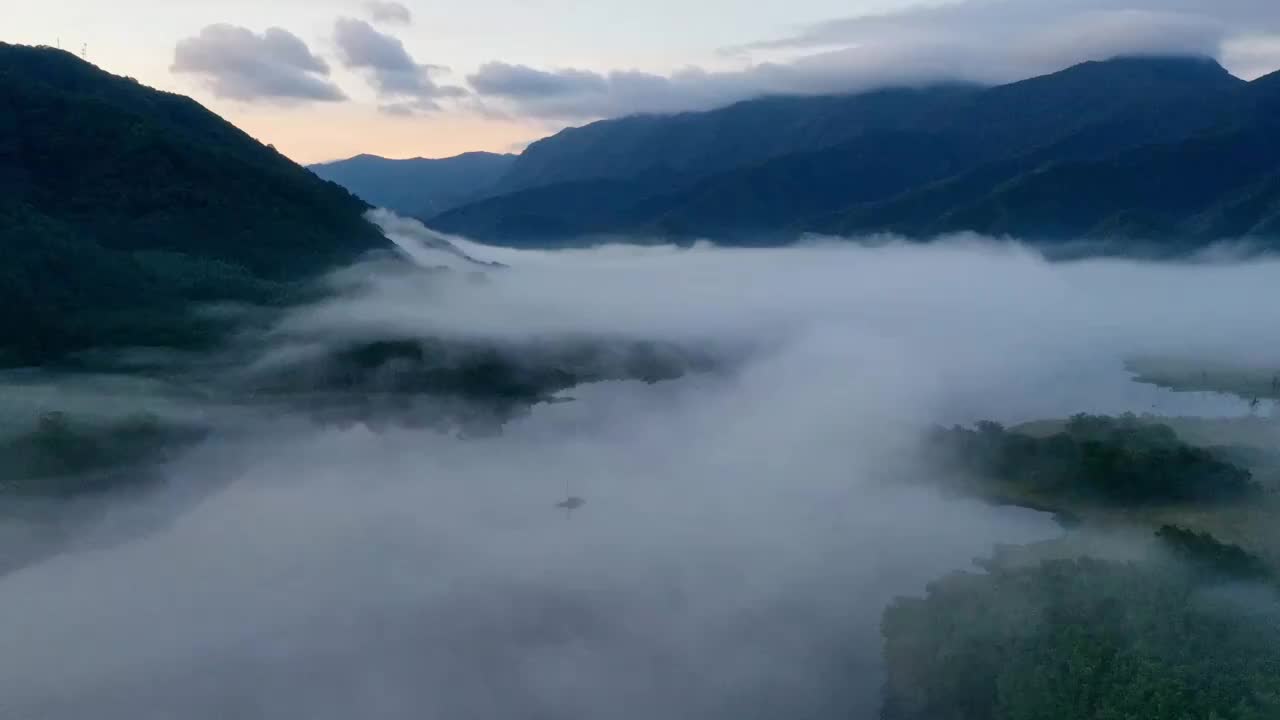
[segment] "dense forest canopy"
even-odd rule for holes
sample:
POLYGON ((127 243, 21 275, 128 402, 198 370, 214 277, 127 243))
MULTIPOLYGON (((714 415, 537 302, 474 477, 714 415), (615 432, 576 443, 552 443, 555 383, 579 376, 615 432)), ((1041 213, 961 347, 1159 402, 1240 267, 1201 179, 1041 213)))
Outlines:
POLYGON ((1044 438, 1009 431, 997 423, 984 422, 971 429, 960 427, 934 430, 928 443, 947 467, 973 478, 1001 481, 1051 496, 1074 497, 1126 506, 1187 502, 1213 502, 1239 500, 1262 492, 1249 471, 1230 463, 1213 451, 1185 444, 1167 425, 1140 421, 1132 416, 1118 418, 1078 415, 1067 422, 1063 431, 1044 438))
POLYGON ((1201 720, 1259 720, 1280 714, 1280 593, 1275 566, 1252 550, 1267 550, 1267 540, 1246 524, 1274 518, 1274 506, 1249 471, 1229 461, 1224 450, 1189 445, 1168 425, 1149 417, 1078 415, 1033 433, 1012 431, 994 422, 932 431, 928 446, 942 466, 954 470, 962 491, 1081 513, 1062 538, 1033 546, 1000 549, 995 558, 978 562, 985 573, 959 573, 930 584, 924 597, 898 599, 883 615, 887 675, 883 720, 1201 720), (1160 518, 1185 518, 1247 535, 1250 549, 1220 540, 1211 533, 1160 518), (1145 543, 1133 535, 1145 525, 1155 527, 1145 543))
POLYGON ((1280 607, 1273 593, 1260 604, 1255 595, 1241 590, 1238 603, 1230 591, 1218 594, 1192 574, 1174 572, 1162 566, 1082 559, 1046 562, 1032 567, 994 568, 988 575, 960 574, 932 584, 923 599, 900 599, 884 614, 885 655, 889 670, 883 720, 1263 720, 1280 716, 1280 607))
POLYGON ((195 304, 217 301, 270 302, 289 292, 289 285, 387 243, 378 230, 363 218, 366 205, 338 186, 323 181, 185 97, 149 89, 128 78, 112 76, 64 51, 0 44, 0 250, 6 258, 0 274, 0 359, 21 364, 46 362, 93 346, 188 346, 205 340, 217 327, 193 316, 195 304))

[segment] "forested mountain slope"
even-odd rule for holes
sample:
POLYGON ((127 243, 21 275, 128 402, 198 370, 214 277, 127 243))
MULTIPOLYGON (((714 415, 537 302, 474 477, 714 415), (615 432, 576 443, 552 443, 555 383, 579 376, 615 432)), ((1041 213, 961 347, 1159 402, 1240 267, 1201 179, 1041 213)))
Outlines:
POLYGON ((324 181, 185 97, 153 90, 127 78, 113 76, 61 50, 0 44, 0 249, 6 260, 0 268, 0 350, 8 362, 43 363, 91 346, 187 345, 205 340, 211 327, 192 320, 193 303, 229 300, 263 301, 278 296, 288 284, 387 244, 380 232, 362 217, 367 205, 336 185, 324 181))

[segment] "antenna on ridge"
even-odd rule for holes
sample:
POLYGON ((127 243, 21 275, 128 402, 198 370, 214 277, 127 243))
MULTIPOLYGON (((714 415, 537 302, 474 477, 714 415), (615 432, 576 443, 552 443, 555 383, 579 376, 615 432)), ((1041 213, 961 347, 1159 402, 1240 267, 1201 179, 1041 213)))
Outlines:
POLYGON ((87 43, 82 44, 82 50, 81 55, 82 59, 88 60, 87 59, 87 43))

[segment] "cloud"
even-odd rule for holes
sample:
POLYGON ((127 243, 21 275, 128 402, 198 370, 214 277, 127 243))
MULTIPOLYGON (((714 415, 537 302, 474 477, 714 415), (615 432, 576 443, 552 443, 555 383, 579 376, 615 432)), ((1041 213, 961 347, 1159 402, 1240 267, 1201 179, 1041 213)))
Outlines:
POLYGON ((412 24, 412 15, 410 10, 404 5, 398 2, 389 2, 377 0, 371 0, 365 4, 369 17, 375 22, 389 24, 408 25, 412 24))
POLYGON ((484 64, 476 73, 468 76, 468 81, 479 94, 515 99, 535 99, 551 97, 606 93, 609 89, 609 81, 600 74, 581 70, 566 70, 555 72, 544 71, 521 65, 514 65, 498 62, 484 64))
POLYGON ((438 110, 440 106, 437 101, 442 98, 457 98, 468 94, 463 88, 449 85, 438 85, 431 76, 447 70, 440 66, 418 64, 407 51, 399 39, 378 31, 365 21, 341 17, 335 24, 335 37, 343 67, 365 73, 379 97, 389 102, 383 109, 394 114, 409 114, 438 110))
POLYGON ((499 101, 517 115, 569 120, 615 116, 645 112, 672 112, 707 109, 749 97, 783 90, 796 91, 799 87, 786 78, 800 79, 785 66, 771 65, 754 68, 751 72, 711 73, 698 68, 689 68, 670 75, 661 75, 635 70, 602 73, 579 69, 542 70, 523 66, 491 61, 466 78, 480 98, 499 101))
POLYGON ((1246 76, 1259 74, 1276 57, 1271 38, 1240 46, 1239 39, 1280 32, 1280 16, 1271 0, 1225 0, 1211 4, 1195 0, 1063 0, 967 0, 962 2, 821 22, 788 37, 727 49, 725 55, 744 61, 742 68, 715 71, 695 67, 668 74, 627 71, 600 72, 578 69, 539 69, 493 61, 468 78, 477 93, 516 114, 573 121, 645 112, 703 110, 762 95, 844 93, 892 85, 955 81, 998 84, 1052 72, 1082 62, 1129 54, 1170 54, 1211 56, 1231 62, 1230 68, 1246 76))
POLYGON ((790 37, 744 46, 748 49, 827 46, 866 42, 895 42, 906 36, 954 38, 975 32, 980 40, 993 40, 1003 44, 1021 45, 1016 36, 1026 33, 1056 35, 1079 35, 1091 28, 1111 28, 1114 41, 1135 40, 1137 49, 1183 51, 1182 38, 1171 38, 1167 46, 1150 46, 1152 33, 1142 25, 1146 22, 1198 25, 1207 35, 1232 34, 1280 24, 1270 0, 1224 0, 1212 3, 1189 0, 963 0, 947 4, 912 8, 888 13, 858 16, 817 23, 790 37))
POLYGON ((1224 47, 1224 61, 1242 77, 1249 79, 1254 79, 1280 70, 1280 34, 1243 36, 1228 41, 1224 47))
MULTIPOLYGON (((294 309, 258 350, 289 355, 295 344, 340 346, 354 338, 482 340, 517 358, 539 343, 625 337, 706 347, 722 361, 715 370, 664 383, 605 382, 573 389, 574 403, 539 405, 495 435, 476 437, 411 428, 322 425, 264 395, 241 407, 200 406, 216 428, 202 446, 163 465, 169 482, 152 491, 72 509, 97 520, 86 530, 48 526, 57 511, 42 506, 26 526, 15 506, 0 514, 1 554, 26 533, 74 537, 73 546, 0 579, 0 627, 0 692, 7 715, 41 720, 264 717, 313 719, 750 717, 770 707, 795 717, 876 717, 882 684, 880 617, 885 604, 990 551, 992 545, 1056 537, 1059 531, 1045 515, 948 498, 918 485, 914 432, 934 422, 1017 421, 1088 411, 1234 412, 1232 400, 1207 394, 1166 392, 1131 382, 1121 362, 1130 352, 1201 351, 1221 359, 1277 358, 1280 337, 1258 330, 1280 323, 1275 262, 1147 264, 1113 260, 1053 264, 1018 246, 959 237, 932 245, 830 243, 779 249, 608 247, 558 252, 503 250, 462 242, 464 251, 508 265, 483 277, 371 265, 350 270, 360 281, 314 305, 294 309), (569 521, 552 506, 569 493, 589 502, 569 521)), ((171 395, 132 383, 97 402, 108 410, 131 410, 149 394, 188 404, 206 396, 186 377, 171 395)), ((74 388, 54 377, 45 398, 71 395, 74 388)))
POLYGON ((271 28, 259 35, 245 28, 226 24, 216 24, 204 28, 197 36, 179 41, 171 68, 171 72, 198 75, 206 80, 215 96, 231 100, 292 102, 303 101, 342 101, 347 97, 335 84, 328 80, 330 70, 327 64, 313 53, 300 38, 280 28, 271 28))

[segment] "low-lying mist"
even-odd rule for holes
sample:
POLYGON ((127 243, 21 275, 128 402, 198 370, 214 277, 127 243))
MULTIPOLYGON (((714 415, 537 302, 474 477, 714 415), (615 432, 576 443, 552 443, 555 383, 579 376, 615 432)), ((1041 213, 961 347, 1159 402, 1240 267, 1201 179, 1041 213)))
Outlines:
MULTIPOLYGON (((824 243, 768 250, 620 245, 550 252, 492 249, 383 217, 384 227, 419 265, 374 261, 335 274, 324 298, 238 340, 206 393, 45 377, 9 379, 22 403, 5 407, 7 428, 69 405, 109 417, 147 410, 202 421, 209 432, 159 465, 165 481, 125 496, 90 498, 97 511, 73 541, 0 577, 0 716, 49 719, 302 718, 875 717, 881 684, 879 623, 884 605, 1001 544, 1051 537, 1057 530, 1045 515, 944 497, 913 481, 931 469, 916 457, 919 433, 935 423, 1017 422, 1082 412, 1241 415, 1250 411, 1240 399, 1170 392, 1132 382, 1123 362, 1140 354, 1259 365, 1277 356, 1277 261, 1147 264, 1117 260, 1052 263, 1016 244, 963 236, 929 245, 824 243), (244 392, 262 378, 294 378, 297 392, 333 354, 372 343, 426 347, 437 371, 479 349, 525 382, 500 411, 469 393, 425 393, 413 402, 497 415, 501 429, 477 434, 445 423, 318 422, 312 407, 244 392), (570 495, 588 502, 570 515, 554 506, 570 495)), ((421 370, 395 362, 378 364, 377 392, 398 394, 397 373, 421 370)), ((371 392, 355 368, 324 393, 371 392)), ((0 538, 24 522, 14 510, 0 514, 0 538)))

